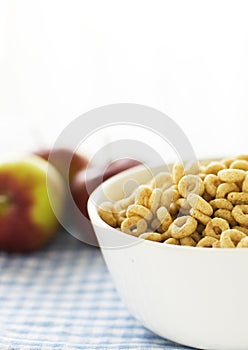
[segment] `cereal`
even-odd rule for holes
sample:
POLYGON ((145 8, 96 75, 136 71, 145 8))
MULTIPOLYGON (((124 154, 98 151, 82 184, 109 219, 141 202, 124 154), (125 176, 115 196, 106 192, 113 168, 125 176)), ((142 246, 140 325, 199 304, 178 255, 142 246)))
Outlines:
POLYGON ((197 245, 195 246, 200 247, 212 247, 214 243, 218 242, 219 241, 215 238, 208 236, 207 236, 203 238, 197 243, 197 245))
POLYGON ((247 227, 248 227, 248 205, 237 205, 233 208, 232 213, 232 214, 234 218, 238 223, 247 227))
POLYGON ((99 209, 99 215, 107 224, 123 232, 140 238, 158 243, 195 247, 214 248, 248 248, 248 155, 241 155, 234 158, 227 158, 220 161, 206 161, 201 164, 195 162, 177 163, 173 165, 171 173, 163 171, 157 174, 148 184, 138 186, 129 197, 120 200, 114 203, 110 202, 103 203, 99 209))
POLYGON ((201 195, 203 194, 204 190, 204 185, 202 180, 196 175, 184 175, 186 176, 182 177, 178 184, 178 190, 181 196, 185 198, 186 198, 189 193, 195 193, 201 195))
POLYGON ((187 200, 189 203, 193 208, 198 210, 204 214, 208 216, 210 216, 213 214, 213 210, 210 204, 201 197, 199 195, 192 193, 191 193, 187 196, 187 200))
POLYGON ((148 221, 149 221, 153 218, 153 214, 152 213, 149 209, 144 206, 136 204, 135 204, 128 206, 126 213, 127 218, 129 218, 133 216, 139 216, 148 221))
POLYGON ((205 189, 208 194, 213 197, 217 196, 216 195, 217 188, 220 183, 220 180, 217 175, 211 174, 210 174, 205 177, 204 182, 205 189))
POLYGON ((235 247, 246 235, 240 231, 235 229, 230 229, 223 232, 220 237, 220 244, 221 248, 235 248, 235 247))
POLYGON ((170 232, 172 236, 172 238, 180 239, 191 235, 196 230, 197 226, 197 222, 193 217, 189 216, 183 216, 174 220, 169 229, 170 232))
POLYGON ((219 185, 216 192, 216 198, 225 198, 228 193, 236 191, 239 191, 239 187, 234 183, 223 183, 219 185))
POLYGON ((211 219, 211 221, 209 221, 204 232, 205 232, 205 236, 208 236, 213 237, 217 239, 219 239, 222 232, 228 230, 230 227, 227 221, 221 218, 216 218, 218 217, 211 219))
POLYGON ((243 181, 245 177, 246 174, 245 171, 238 169, 223 169, 225 170, 221 170, 218 172, 218 176, 220 180, 226 182, 230 183, 243 181))

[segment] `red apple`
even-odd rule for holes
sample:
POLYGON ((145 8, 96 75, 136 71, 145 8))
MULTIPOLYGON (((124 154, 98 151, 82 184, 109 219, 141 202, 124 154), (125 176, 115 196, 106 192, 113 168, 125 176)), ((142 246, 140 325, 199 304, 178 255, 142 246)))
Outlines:
POLYGON ((37 155, 44 159, 44 160, 52 162, 52 163, 62 175, 66 180, 68 169, 65 168, 65 163, 68 164, 70 160, 69 179, 69 180, 70 185, 75 175, 86 167, 88 163, 88 159, 84 156, 76 152, 74 152, 69 149, 64 148, 60 148, 60 149, 51 150, 47 149, 40 150, 34 153, 37 155), (49 160, 49 157, 51 153, 52 150, 52 156, 49 160))
POLYGON ((89 196, 93 191, 96 187, 109 178, 123 171, 140 164, 138 161, 130 159, 119 159, 121 160, 114 161, 107 166, 103 167, 93 167, 89 169, 79 172, 75 177, 71 185, 71 190, 73 198, 76 204, 82 213, 87 217, 88 217, 87 207, 87 203, 89 196))
POLYGON ((39 157, 35 156, 29 156, 29 157, 16 161, 0 164, 0 250, 4 250, 10 252, 25 252, 35 250, 40 248, 52 238, 56 232, 59 224, 53 210, 55 207, 57 216, 62 216, 65 197, 64 181, 61 175, 53 166, 49 166, 49 172, 47 162, 39 157), (51 206, 49 196, 53 198, 53 209, 51 206), (49 195, 47 190, 47 179, 49 179, 49 195))

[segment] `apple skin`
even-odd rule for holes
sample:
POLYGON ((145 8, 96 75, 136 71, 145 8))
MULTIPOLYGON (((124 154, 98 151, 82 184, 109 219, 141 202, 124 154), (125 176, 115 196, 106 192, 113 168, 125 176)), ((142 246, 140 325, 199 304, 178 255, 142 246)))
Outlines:
POLYGON ((87 208, 87 204, 89 196, 97 186, 99 186, 102 182, 115 175, 123 171, 133 167, 141 164, 140 162, 132 159, 121 159, 111 162, 108 166, 102 167, 93 167, 82 171, 77 174, 74 179, 71 185, 71 190, 72 196, 76 204, 79 209, 85 217, 89 218, 87 208))
POLYGON ((70 160, 69 179, 69 183, 71 184, 74 177, 78 172, 82 170, 86 167, 88 163, 88 159, 83 155, 65 148, 59 148, 54 150, 48 149, 42 149, 38 151, 34 152, 34 154, 44 159, 45 160, 50 162, 62 175, 65 180, 66 180, 67 173, 67 169, 66 169, 64 164, 69 162, 70 160), (50 157, 51 153, 53 155, 50 157))
POLYGON ((62 216, 65 199, 64 181, 61 175, 51 164, 48 171, 48 162, 36 156, 29 156, 20 160, 7 163, 0 164, 0 249, 9 252, 27 252, 39 249, 54 236, 59 226, 59 222, 53 211, 49 198, 50 195, 53 199, 53 207, 56 208, 56 215, 62 216), (49 177, 49 196, 47 189, 47 177, 49 177))

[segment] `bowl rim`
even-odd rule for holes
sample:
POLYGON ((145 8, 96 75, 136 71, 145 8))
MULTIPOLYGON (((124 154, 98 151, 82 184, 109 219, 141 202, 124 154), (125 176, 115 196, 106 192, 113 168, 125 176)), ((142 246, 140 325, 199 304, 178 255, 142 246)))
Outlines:
MULTIPOLYGON (((144 239, 139 237, 133 236, 118 230, 108 224, 102 219, 98 213, 97 207, 100 203, 93 199, 99 193, 103 186, 106 187, 110 186, 117 181, 121 180, 123 178, 136 173, 145 169, 146 168, 144 164, 140 164, 129 169, 123 171, 115 175, 101 183, 95 190, 91 193, 87 202, 87 208, 92 224, 100 226, 110 230, 123 237, 130 236, 135 241, 136 239, 137 243, 140 243, 155 247, 160 247, 164 249, 176 250, 190 251, 188 252, 194 251, 195 253, 200 252, 208 253, 210 251, 212 255, 221 251, 221 254, 234 253, 236 251, 240 254, 241 250, 243 253, 241 254, 248 254, 248 248, 221 248, 199 247, 185 246, 169 244, 165 244, 163 243, 144 239)), ((151 170, 164 166, 162 165, 158 165, 151 168, 151 170)), ((210 158, 212 160, 218 160, 215 158, 210 158)), ((98 246, 102 249, 100 242, 98 246)), ((205 158, 203 160, 209 160, 209 158, 205 158)))

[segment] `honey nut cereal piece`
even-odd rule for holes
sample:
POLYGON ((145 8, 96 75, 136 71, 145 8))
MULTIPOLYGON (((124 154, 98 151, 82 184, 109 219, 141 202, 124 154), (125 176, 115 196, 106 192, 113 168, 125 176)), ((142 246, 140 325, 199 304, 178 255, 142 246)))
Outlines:
POLYGON ((204 173, 200 173, 199 176, 200 177, 203 182, 204 180, 207 175, 204 173))
POLYGON ((195 193, 201 195, 204 193, 204 186, 203 182, 198 175, 186 175, 180 179, 178 186, 178 190, 181 196, 185 198, 186 198, 189 193, 195 193))
POLYGON ((242 191, 244 192, 248 192, 248 173, 245 177, 245 178, 242 185, 242 191))
POLYGON ((148 226, 146 220, 145 220, 138 216, 132 216, 132 217, 125 219, 121 224, 121 231, 131 235, 138 236, 143 233, 147 231, 148 226))
POLYGON ((133 192, 131 195, 118 201, 117 203, 120 207, 123 210, 127 209, 128 206, 132 204, 134 204, 135 199, 135 195, 133 192))
POLYGON ((158 218, 154 218, 150 224, 151 229, 155 231, 161 226, 161 223, 158 218))
POLYGON ((149 204, 149 199, 152 193, 152 191, 149 187, 145 186, 140 186, 138 189, 138 190, 135 197, 135 202, 136 204, 144 206, 148 208, 149 204))
POLYGON ((110 202, 104 202, 99 208, 98 212, 103 221, 104 221, 109 225, 113 227, 117 227, 117 220, 113 213, 113 204, 110 202))
POLYGON ((243 154, 236 156, 235 159, 240 160, 244 160, 248 161, 248 155, 246 154, 243 154))
POLYGON ((221 248, 221 245, 219 240, 215 241, 212 245, 212 248, 221 248))
POLYGON ((235 247, 242 239, 246 237, 246 235, 240 231, 235 229, 230 229, 223 232, 222 233, 220 237, 220 242, 221 248, 235 248, 235 247))
POLYGON ((158 208, 159 208, 162 194, 163 193, 161 189, 157 188, 153 189, 153 190, 148 202, 148 206, 152 213, 155 213, 158 208))
POLYGON ((191 206, 191 207, 200 211, 204 214, 208 216, 211 216, 213 213, 213 209, 210 204, 206 201, 200 196, 196 194, 192 193, 191 193, 187 196, 187 200, 191 206))
POLYGON ((160 172, 152 179, 150 185, 153 188, 151 189, 157 188, 166 189, 172 186, 172 175, 167 172, 160 172))
POLYGON ((202 238, 202 235, 200 234, 196 231, 190 236, 197 244, 202 238))
POLYGON ((185 170, 185 175, 191 174, 192 175, 198 175, 198 177, 201 170, 201 167, 199 163, 194 160, 192 161, 186 161, 184 166, 185 170))
POLYGON ((174 220, 174 221, 170 226, 169 230, 173 238, 180 239, 191 235, 196 230, 197 226, 197 222, 193 217, 189 216, 183 216, 174 220))
POLYGON ((139 239, 140 238, 147 240, 159 242, 161 242, 163 239, 162 235, 160 233, 152 232, 146 232, 139 235, 139 239))
POLYGON ((241 239, 237 246, 237 248, 248 248, 248 237, 243 237, 245 238, 241 239))
POLYGON ((169 238, 163 242, 166 244, 176 245, 180 245, 180 241, 177 239, 173 238, 169 238))
POLYGON ((221 164, 222 162, 224 164, 226 168, 229 168, 231 164, 235 159, 233 158, 225 158, 221 160, 221 164))
POLYGON ((156 212, 158 220, 161 222, 161 228, 165 231, 167 230, 172 222, 172 218, 168 210, 164 207, 160 207, 156 212))
POLYGON ((246 192, 230 192, 227 197, 228 200, 233 204, 248 204, 248 193, 246 192))
POLYGON ((225 169, 226 167, 223 163, 215 161, 213 161, 209 163, 205 168, 205 173, 208 174, 212 174, 217 175, 217 173, 221 170, 225 169))
POLYGON ((233 208, 232 213, 232 214, 234 218, 240 225, 244 225, 244 226, 248 227, 248 205, 237 205, 233 208))
POLYGON ((219 241, 215 238, 210 236, 207 236, 203 238, 197 243, 196 247, 207 247, 205 248, 209 247, 209 248, 213 246, 213 244, 217 243, 219 241))
POLYGON ((201 222, 202 224, 207 225, 207 224, 211 219, 211 218, 203 213, 197 209, 191 208, 190 212, 191 216, 201 222))
POLYGON ((231 211, 233 209, 233 205, 232 204, 229 200, 222 198, 219 198, 212 200, 208 203, 212 206, 213 209, 226 209, 231 211))
POLYGON ((227 230, 231 228, 230 227, 227 221, 221 218, 218 218, 216 217, 210 220, 205 229, 205 236, 209 236, 219 239, 222 232, 227 230))
POLYGON ((236 160, 232 162, 230 166, 231 169, 240 169, 246 171, 248 171, 248 161, 246 160, 236 160))
POLYGON ((161 205, 167 207, 165 208, 169 208, 172 203, 177 201, 178 198, 179 200, 180 195, 177 189, 173 187, 171 187, 163 192, 161 198, 161 205))
POLYGON ((218 177, 219 177, 221 181, 229 183, 239 182, 244 180, 246 173, 244 170, 236 169, 223 169, 225 170, 220 170, 218 173, 218 177))
POLYGON ((248 228, 241 226, 234 226, 231 228, 239 230, 248 236, 248 228))
POLYGON ((217 209, 214 214, 214 217, 218 217, 223 219, 226 220, 229 224, 229 225, 233 226, 237 225, 237 222, 234 217, 231 211, 224 209, 217 209))
POLYGON ((189 236, 187 237, 183 237, 185 238, 180 239, 180 244, 186 246, 190 246, 195 247, 196 245, 196 243, 194 239, 189 236))
POLYGON ((173 182, 174 184, 178 184, 181 178, 185 175, 185 171, 183 163, 179 162, 178 162, 174 164, 172 170, 172 176, 173 182))
POLYGON ((191 206, 187 200, 188 199, 183 198, 179 198, 176 202, 176 204, 181 208, 179 209, 188 210, 192 207, 191 206))
POLYGON ((239 191, 239 187, 234 183, 223 183, 219 185, 216 192, 216 198, 225 198, 228 193, 236 191, 239 191))
POLYGON ((127 209, 126 214, 127 218, 129 218, 133 216, 139 216, 148 221, 151 221, 153 217, 153 215, 151 211, 147 208, 144 206, 136 204, 131 204, 127 209))
POLYGON ((204 180, 205 191, 210 195, 213 197, 217 196, 216 195, 217 188, 220 184, 221 182, 218 177, 219 176, 212 174, 210 174, 206 176, 204 180))

